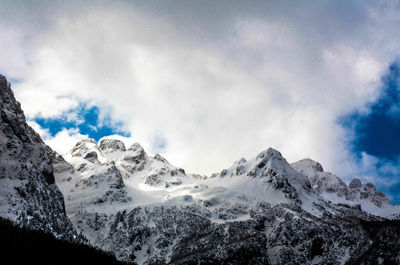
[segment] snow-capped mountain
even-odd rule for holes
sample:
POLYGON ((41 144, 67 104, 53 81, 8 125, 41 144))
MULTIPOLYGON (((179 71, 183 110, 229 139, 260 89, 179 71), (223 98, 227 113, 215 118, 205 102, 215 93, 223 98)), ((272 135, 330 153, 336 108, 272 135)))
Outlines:
MULTIPOLYGON (((372 258, 367 250, 376 243, 374 236, 380 233, 374 230, 374 235, 367 229, 372 222, 383 223, 385 219, 361 210, 356 204, 336 204, 324 199, 322 189, 317 189, 310 177, 322 171, 322 165, 304 161, 292 167, 277 150, 270 148, 250 160, 240 159, 230 167, 207 178, 193 174, 186 174, 183 169, 173 166, 161 155, 149 156, 138 143, 126 148, 123 142, 113 139, 103 139, 100 143, 87 139, 77 143, 70 153, 64 156, 71 166, 55 165, 56 180, 66 199, 67 212, 76 228, 88 238, 91 244, 104 250, 113 252, 120 260, 142 264, 219 264, 344 264, 372 258)), ((393 253, 400 249, 392 246, 392 250, 379 254, 393 260, 393 253)), ((331 185, 332 179, 319 177, 322 187, 331 185)), ((342 183, 338 177, 333 182, 342 183)), ((384 208, 387 204, 375 205, 384 208)), ((391 231, 395 228, 385 228, 391 231)))
POLYGON ((56 185, 53 173, 53 162, 65 163, 63 159, 43 143, 39 135, 30 127, 26 124, 25 117, 19 103, 15 99, 6 78, 0 75, 0 216, 10 220, 20 226, 35 230, 41 230, 52 234, 59 238, 65 239, 69 241, 76 241, 80 240, 70 221, 66 216, 63 196, 56 185))
POLYGON ((91 245, 113 253, 118 259, 134 264, 400 264, 400 207, 391 205, 388 199, 370 183, 362 184, 357 178, 346 185, 339 177, 324 171, 320 163, 307 159, 290 165, 279 151, 269 148, 248 161, 242 157, 230 167, 208 177, 195 174, 188 174, 181 168, 172 165, 160 155, 150 156, 137 142, 127 148, 122 141, 114 139, 103 139, 99 143, 89 139, 78 142, 69 153, 62 158, 44 144, 38 135, 26 124, 24 115, 5 78, 0 77, 0 216, 23 227, 51 233, 57 237, 76 242, 84 239, 78 233, 82 233, 91 245))

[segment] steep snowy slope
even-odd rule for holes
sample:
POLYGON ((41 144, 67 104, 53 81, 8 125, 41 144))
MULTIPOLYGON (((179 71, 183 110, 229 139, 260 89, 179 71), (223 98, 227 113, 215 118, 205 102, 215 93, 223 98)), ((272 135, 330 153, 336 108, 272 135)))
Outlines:
POLYGON ((295 170, 308 178, 313 189, 317 193, 327 200, 337 204, 360 205, 361 209, 372 214, 387 217, 392 217, 400 214, 400 207, 392 205, 387 197, 383 193, 378 191, 372 183, 368 183, 362 184, 359 179, 353 179, 348 186, 338 177, 328 172, 324 172, 322 165, 319 163, 310 159, 304 159, 290 165, 295 169, 295 170))
MULTIPOLYGON (((57 237, 72 241, 78 240, 77 235, 70 221, 67 217, 65 211, 63 196, 57 187, 55 183, 52 164, 57 158, 55 153, 43 143, 39 135, 31 128, 26 123, 24 115, 10 88, 10 86, 5 77, 0 75, 0 216, 12 221, 20 226, 36 230, 41 230, 51 233, 57 237)), ((62 159, 58 158, 60 163, 64 163, 62 159)))
POLYGON ((307 177, 293 169, 278 151, 270 148, 249 161, 243 158, 235 162, 233 166, 207 178, 196 175, 186 175, 184 170, 173 166, 160 155, 149 156, 137 142, 128 148, 120 141, 113 139, 104 139, 98 143, 88 139, 78 142, 65 158, 73 166, 67 166, 63 163, 55 165, 56 181, 65 196, 67 211, 76 228, 84 234, 93 245, 114 253, 119 259, 140 264, 179 264, 196 263, 213 264, 217 263, 232 264, 312 264, 321 263, 342 264, 351 257, 357 257, 373 243, 369 234, 362 226, 359 220, 380 222, 379 218, 362 212, 359 208, 332 204, 326 201, 313 190, 307 177))

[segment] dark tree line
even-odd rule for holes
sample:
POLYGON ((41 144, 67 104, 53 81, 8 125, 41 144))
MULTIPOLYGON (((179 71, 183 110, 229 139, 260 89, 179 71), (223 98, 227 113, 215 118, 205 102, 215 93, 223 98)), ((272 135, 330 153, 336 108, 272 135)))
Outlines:
POLYGON ((82 244, 76 244, 57 239, 53 236, 39 231, 34 231, 23 228, 17 227, 6 219, 0 218, 0 264, 55 264, 53 265, 66 264, 70 265, 79 264, 111 264, 116 264, 120 265, 125 264, 118 261, 110 254, 90 247, 82 244))

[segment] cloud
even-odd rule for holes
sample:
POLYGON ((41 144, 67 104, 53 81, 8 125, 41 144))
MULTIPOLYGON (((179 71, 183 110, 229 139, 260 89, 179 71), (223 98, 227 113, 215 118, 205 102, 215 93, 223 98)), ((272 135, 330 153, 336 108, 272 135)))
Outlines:
MULTIPOLYGON (((28 117, 54 118, 75 107, 82 101, 89 101, 100 107, 100 114, 112 113, 112 118, 122 122, 126 130, 151 153, 162 152, 170 162, 194 172, 211 173, 227 167, 241 156, 251 157, 270 146, 278 148, 291 162, 308 156, 319 161, 328 169, 348 178, 360 174, 359 167, 363 165, 346 143, 350 133, 336 121, 339 117, 355 110, 366 110, 366 104, 377 99, 382 88, 381 77, 396 58, 400 40, 398 32, 399 6, 393 1, 379 4, 344 1, 297 3, 282 1, 244 5, 241 1, 195 2, 169 1, 165 3, 113 2, 98 1, 95 5, 70 3, 52 7, 52 16, 37 20, 37 14, 44 14, 45 6, 33 7, 33 21, 40 21, 28 27, 15 17, 9 21, 0 20, 0 28, 9 28, 10 33, 1 33, 16 44, 5 44, 10 49, 10 58, 21 58, 21 63, 0 62, 0 69, 22 80, 13 87, 28 117), (29 48, 23 41, 26 36, 32 37, 29 48)), ((79 132, 65 131, 54 143, 65 137, 69 139, 80 138, 79 132)), ((18 16, 29 15, 9 3, 18 16)))
POLYGON ((40 125, 33 121, 28 121, 28 123, 35 131, 39 133, 44 141, 48 145, 57 152, 62 155, 67 153, 78 141, 88 138, 88 135, 82 135, 79 131, 79 129, 73 128, 68 129, 64 128, 60 130, 57 134, 53 135, 50 134, 49 130, 43 129, 40 125))

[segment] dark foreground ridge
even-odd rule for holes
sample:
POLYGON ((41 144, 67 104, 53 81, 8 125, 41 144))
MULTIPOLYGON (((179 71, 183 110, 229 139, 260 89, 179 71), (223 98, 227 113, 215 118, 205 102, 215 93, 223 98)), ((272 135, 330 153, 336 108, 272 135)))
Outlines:
POLYGON ((111 254, 95 249, 83 244, 71 243, 63 240, 57 239, 52 235, 39 231, 29 230, 25 228, 21 228, 14 225, 9 221, 0 217, 0 245, 2 260, 10 262, 7 264, 55 264, 59 265, 86 264, 100 264, 121 265, 126 264, 116 260, 111 254))

